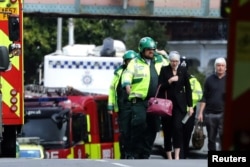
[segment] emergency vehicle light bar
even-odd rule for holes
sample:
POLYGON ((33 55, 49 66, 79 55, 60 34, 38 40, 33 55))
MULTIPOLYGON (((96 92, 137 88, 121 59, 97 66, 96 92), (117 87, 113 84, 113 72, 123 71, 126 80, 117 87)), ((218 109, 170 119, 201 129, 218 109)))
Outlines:
POLYGON ((38 98, 27 98, 26 97, 25 102, 53 102, 57 103, 68 100, 68 98, 66 97, 40 97, 38 98))
POLYGON ((38 137, 18 137, 17 140, 19 144, 39 144, 40 142, 40 138, 38 137))

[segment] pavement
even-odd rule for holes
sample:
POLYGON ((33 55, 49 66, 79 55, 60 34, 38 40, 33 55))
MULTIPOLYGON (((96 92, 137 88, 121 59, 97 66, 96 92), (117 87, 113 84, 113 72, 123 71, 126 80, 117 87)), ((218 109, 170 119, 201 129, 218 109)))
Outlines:
MULTIPOLYGON (((198 150, 193 148, 191 140, 190 141, 190 152, 188 157, 186 158, 189 159, 207 159, 208 150, 207 145, 208 140, 207 137, 207 132, 205 126, 203 128, 204 133, 206 136, 203 147, 202 148, 198 150)), ((152 153, 152 156, 151 154, 150 159, 155 159, 166 158, 165 155, 165 151, 163 149, 163 132, 161 131, 157 133, 157 135, 154 146, 152 153)))

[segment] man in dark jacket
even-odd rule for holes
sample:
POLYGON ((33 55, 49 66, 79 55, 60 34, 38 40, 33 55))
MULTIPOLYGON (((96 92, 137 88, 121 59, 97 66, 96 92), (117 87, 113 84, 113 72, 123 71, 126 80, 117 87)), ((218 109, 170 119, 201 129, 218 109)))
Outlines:
POLYGON ((200 104, 200 108, 198 118, 199 122, 204 120, 206 127, 208 136, 208 150, 210 151, 214 151, 218 150, 216 148, 217 136, 219 136, 219 145, 221 146, 222 133, 223 129, 223 119, 225 95, 226 72, 226 60, 221 57, 216 59, 214 64, 215 72, 215 73, 209 76, 206 80, 204 84, 204 90, 203 97, 200 104), (203 118, 204 115, 204 119, 203 118))

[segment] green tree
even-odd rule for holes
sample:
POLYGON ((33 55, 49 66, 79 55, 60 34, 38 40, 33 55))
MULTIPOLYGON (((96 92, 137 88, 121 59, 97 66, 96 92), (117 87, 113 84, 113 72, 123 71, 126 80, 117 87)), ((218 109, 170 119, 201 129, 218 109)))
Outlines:
POLYGON ((117 20, 103 19, 97 20, 99 19, 75 19, 75 39, 76 43, 86 43, 90 44, 101 45, 103 41, 104 38, 108 37, 112 37, 113 39, 124 40, 125 32, 122 28, 123 26, 126 22, 123 20, 117 20))
POLYGON ((160 49, 165 49, 167 40, 166 30, 165 26, 160 23, 159 21, 145 20, 138 20, 140 21, 136 21, 134 26, 129 30, 128 35, 126 40, 126 44, 128 49, 132 49, 136 51, 138 50, 138 44, 140 39, 147 36, 153 38, 157 43, 157 48, 160 49))
POLYGON ((24 43, 24 61, 25 79, 25 83, 32 83, 36 80, 36 76, 38 67, 42 61, 44 55, 53 52, 56 46, 56 25, 57 27, 56 19, 50 18, 25 17, 24 18, 24 28, 23 33, 24 39, 23 37, 24 43))
MULTIPOLYGON (((37 79, 37 70, 39 66, 43 61, 43 56, 56 51, 57 39, 57 18, 33 17, 24 17, 24 60, 25 80, 25 84, 34 83, 37 79)), ((74 31, 75 43, 80 44, 90 44, 101 45, 104 38, 109 37, 116 39, 123 40, 125 33, 122 28, 125 22, 124 20, 97 19, 77 18, 79 19, 74 19, 74 31)), ((63 19, 62 36, 62 46, 68 45, 68 19, 63 19)))

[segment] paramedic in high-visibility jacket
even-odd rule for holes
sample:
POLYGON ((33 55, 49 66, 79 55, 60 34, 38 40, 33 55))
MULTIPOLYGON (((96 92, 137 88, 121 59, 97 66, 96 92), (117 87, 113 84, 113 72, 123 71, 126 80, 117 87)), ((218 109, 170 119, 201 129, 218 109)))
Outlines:
POLYGON ((123 54, 123 59, 124 63, 119 67, 115 70, 113 79, 110 86, 108 100, 108 110, 109 114, 113 114, 113 112, 118 112, 118 123, 120 135, 119 138, 120 153, 120 157, 121 159, 125 159, 127 147, 129 146, 130 129, 130 125, 129 123, 131 119, 131 112, 127 109, 129 106, 129 110, 130 109, 130 105, 128 100, 128 96, 124 88, 121 87, 121 77, 128 64, 131 60, 137 56, 136 52, 132 50, 128 50, 123 54))
POLYGON ((139 52, 138 56, 131 60, 122 76, 122 86, 126 88, 126 91, 128 95, 128 100, 130 101, 131 107, 130 109, 132 113, 131 124, 131 130, 129 154, 126 159, 148 159, 150 155, 156 135, 159 130, 160 126, 160 116, 151 115, 147 114, 148 99, 155 96, 158 84, 158 77, 161 68, 164 64, 163 57, 155 52, 156 48, 156 44, 154 40, 150 37, 144 37, 140 39, 138 48, 139 52))

